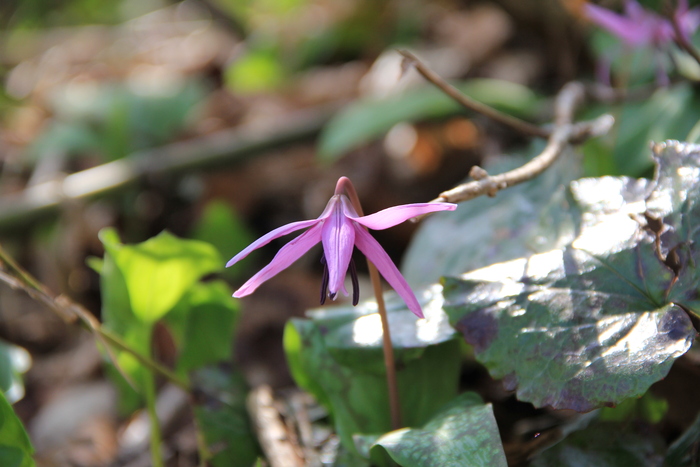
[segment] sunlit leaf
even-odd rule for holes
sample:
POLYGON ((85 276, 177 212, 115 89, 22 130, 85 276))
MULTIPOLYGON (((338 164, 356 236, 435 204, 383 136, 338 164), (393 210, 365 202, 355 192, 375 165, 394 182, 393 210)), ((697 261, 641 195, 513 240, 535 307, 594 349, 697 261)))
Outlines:
POLYGON ((587 411, 600 406, 617 404, 630 397, 642 395, 652 383, 664 377, 675 359, 687 351, 696 334, 685 309, 698 313, 696 258, 698 208, 696 204, 700 188, 698 147, 671 142, 654 148, 660 168, 654 181, 617 178, 583 179, 570 184, 570 196, 574 211, 580 211, 576 239, 565 248, 491 266, 445 281, 446 310, 453 324, 475 348, 477 358, 488 367, 493 377, 502 378, 509 389, 517 389, 518 397, 536 405, 587 411), (652 220, 645 220, 644 214, 664 221, 660 252, 656 251, 652 220), (678 275, 661 259, 677 253, 678 275))
MULTIPOLYGON (((386 433, 390 428, 389 406, 381 346, 381 330, 379 317, 370 302, 354 307, 342 307, 326 310, 320 309, 310 313, 311 320, 293 319, 285 329, 285 349, 292 373, 298 385, 310 392, 330 410, 339 437, 346 448, 357 453, 352 439, 355 434, 386 433)), ((440 295, 428 290, 422 298, 426 320, 419 320, 394 296, 388 302, 390 323, 397 362, 399 387, 404 423, 408 426, 421 426, 443 405, 456 395, 459 370, 459 345, 440 308, 442 300, 440 295)))
POLYGON ((21 422, 15 413, 12 407, 5 398, 2 392, 0 392, 0 464, 4 467, 33 467, 35 463, 32 458, 33 449, 28 436, 21 422))
MULTIPOLYGON (((105 246, 105 258, 101 261, 92 260, 92 264, 100 273, 102 301, 102 314, 105 328, 119 336, 135 351, 147 357, 151 357, 151 343, 154 324, 181 303, 184 296, 190 293, 202 276, 221 269, 223 262, 213 246, 200 241, 179 239, 166 232, 137 245, 122 245, 115 229, 105 229, 100 232, 100 238, 105 246)), ((218 357, 229 355, 222 350, 223 340, 229 345, 233 324, 229 309, 223 310, 223 301, 219 298, 219 304, 205 305, 202 315, 191 319, 185 313, 184 326, 190 325, 185 342, 188 350, 183 351, 185 369, 194 364, 209 361, 218 357), (211 328, 212 313, 217 315, 214 320, 221 319, 214 335, 219 338, 210 340, 200 353, 191 348, 202 341, 202 334, 211 328), (226 337, 221 337, 221 333, 229 333, 226 337)), ((114 349, 118 365, 139 391, 147 370, 132 354, 114 349)), ((109 371, 120 390, 120 407, 125 412, 135 409, 141 402, 141 397, 116 370, 109 371)), ((223 283, 205 288, 203 294, 222 295, 223 283)), ((197 306, 207 300, 193 299, 197 306)))
POLYGON ((193 240, 180 239, 164 231, 157 236, 137 245, 121 245, 110 240, 113 234, 101 234, 107 251, 114 259, 124 278, 131 311, 137 319, 145 323, 154 323, 175 306, 189 288, 203 276, 222 268, 222 261, 217 251, 209 244, 193 240))
POLYGON ((507 463, 500 438, 497 424, 490 404, 484 404, 477 393, 463 393, 444 407, 426 424, 421 428, 404 429, 387 433, 379 438, 370 451, 385 450, 401 467, 448 467, 452 466, 489 467, 507 467, 507 463))
MULTIPOLYGON (((439 90, 431 87, 424 87, 407 91, 399 95, 379 100, 364 100, 352 103, 330 121, 322 133, 319 144, 319 154, 322 159, 329 161, 382 135, 398 122, 415 121, 441 117, 462 111, 462 107, 439 90)), ((537 110, 539 102, 535 95, 526 87, 503 81, 487 79, 475 79, 457 86, 463 93, 492 107, 521 116, 530 115, 537 110)))

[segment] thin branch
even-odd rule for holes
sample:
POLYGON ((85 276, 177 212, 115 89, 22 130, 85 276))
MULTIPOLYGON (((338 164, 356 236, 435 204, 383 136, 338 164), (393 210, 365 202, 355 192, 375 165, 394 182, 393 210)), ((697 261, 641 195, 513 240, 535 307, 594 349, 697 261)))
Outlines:
POLYGON ((403 56, 406 64, 414 67, 422 76, 460 104, 469 110, 479 113, 493 120, 510 127, 528 136, 546 138, 551 135, 547 130, 512 116, 500 112, 495 109, 464 95, 457 89, 448 83, 425 65, 414 55, 411 52, 404 50, 397 51, 403 56))
POLYGON ((605 134, 610 128, 614 121, 610 115, 604 115, 592 121, 572 123, 574 111, 576 107, 584 97, 584 87, 579 83, 573 82, 566 85, 557 96, 555 104, 555 122, 551 129, 547 144, 543 151, 533 159, 520 167, 502 174, 491 176, 484 170, 479 167, 474 167, 470 173, 474 181, 463 184, 442 193, 432 202, 448 202, 455 203, 469 200, 484 195, 495 196, 498 191, 529 180, 535 177, 551 166, 569 144, 579 143, 588 138, 605 134))
POLYGON ((676 44, 694 58, 699 65, 700 63, 700 54, 696 48, 690 43, 685 35, 682 31, 679 23, 678 16, 674 13, 670 13, 669 18, 671 23, 674 31, 674 40, 676 44))
POLYGON ((120 367, 111 349, 116 348, 130 354, 142 364, 153 371, 161 374, 184 390, 189 392, 189 384, 173 372, 156 362, 134 350, 117 336, 103 329, 99 321, 88 310, 64 296, 54 297, 45 286, 15 262, 13 258, 6 253, 0 245, 0 262, 6 266, 10 274, 0 270, 0 281, 17 290, 22 290, 35 300, 42 303, 67 322, 79 321, 85 328, 92 332, 105 348, 112 362, 129 383, 133 385, 128 376, 120 367))
POLYGON ((311 139, 318 134, 335 110, 334 105, 301 112, 278 119, 266 125, 243 125, 231 130, 224 130, 207 136, 134 153, 121 159, 68 175, 61 180, 48 181, 29 187, 18 193, 5 195, 0 198, 0 231, 23 226, 43 217, 56 213, 64 202, 96 198, 110 194, 149 177, 176 174, 189 174, 193 171, 222 166, 231 166, 242 163, 259 154, 284 145, 311 139))

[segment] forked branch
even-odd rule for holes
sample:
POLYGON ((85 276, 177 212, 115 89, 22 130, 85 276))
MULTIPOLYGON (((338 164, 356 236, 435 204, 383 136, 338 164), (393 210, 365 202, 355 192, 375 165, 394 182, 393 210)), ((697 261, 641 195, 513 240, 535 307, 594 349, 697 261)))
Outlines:
POLYGON ((574 123, 573 119, 576 108, 583 100, 586 94, 584 86, 577 82, 568 83, 557 95, 554 108, 554 125, 539 127, 505 114, 463 95, 455 88, 447 83, 410 53, 405 51, 399 52, 429 81, 465 107, 493 119, 526 135, 547 138, 547 145, 539 155, 520 167, 502 174, 491 176, 483 168, 476 166, 472 168, 470 175, 474 180, 460 185, 442 193, 432 202, 445 202, 456 203, 470 200, 483 195, 494 196, 501 190, 529 180, 539 175, 554 163, 568 145, 579 144, 589 138, 603 135, 608 132, 614 121, 612 116, 604 115, 594 120, 574 123))

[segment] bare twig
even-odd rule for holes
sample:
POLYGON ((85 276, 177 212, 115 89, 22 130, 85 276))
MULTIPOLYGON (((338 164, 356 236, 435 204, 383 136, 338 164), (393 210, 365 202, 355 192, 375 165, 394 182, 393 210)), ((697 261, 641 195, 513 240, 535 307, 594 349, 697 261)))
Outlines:
POLYGON ((574 110, 584 96, 584 87, 579 83, 573 82, 566 85, 558 95, 555 104, 555 123, 551 128, 551 132, 546 146, 540 154, 524 165, 508 172, 493 176, 488 175, 484 170, 478 167, 473 168, 470 174, 474 180, 442 193, 432 202, 448 202, 455 203, 469 200, 484 195, 495 196, 498 191, 529 180, 540 174, 550 166, 559 156, 567 145, 574 143, 579 143, 587 138, 604 134, 608 131, 614 120, 610 115, 604 115, 589 122, 572 123, 574 110))
POLYGON ((274 401, 271 388, 267 386, 261 386, 249 392, 248 401, 248 409, 259 441, 264 454, 271 467, 303 467, 304 463, 294 446, 290 441, 289 435, 278 411, 274 406, 274 401))
POLYGON ((674 30, 674 39, 676 44, 682 49, 694 58, 699 65, 700 63, 700 54, 696 48, 689 42, 686 36, 682 31, 679 22, 678 17, 675 13, 671 13, 669 16, 670 21, 674 30))
POLYGON ((168 174, 181 174, 217 166, 241 163, 258 154, 287 144, 310 139, 317 135, 336 109, 332 107, 299 112, 293 116, 287 116, 262 127, 258 125, 242 125, 233 130, 225 130, 208 136, 135 153, 121 159, 72 174, 62 179, 36 184, 16 194, 6 195, 0 198, 0 231, 24 225, 57 211, 63 202, 79 199, 91 199, 106 195, 152 176, 168 174))
POLYGON ((528 136, 546 138, 551 135, 547 130, 512 116, 500 112, 495 109, 464 95, 457 89, 448 83, 424 64, 414 55, 410 52, 405 50, 399 50, 399 53, 404 57, 405 63, 413 67, 425 78, 461 105, 470 110, 481 114, 493 120, 510 127, 528 136))
POLYGON ((133 383, 125 372, 120 367, 111 348, 115 348, 127 352, 151 370, 161 374, 185 391, 189 391, 189 384, 170 370, 136 351, 118 337, 103 328, 95 316, 83 307, 64 296, 53 296, 47 288, 30 274, 19 266, 0 246, 0 262, 10 273, 0 270, 0 281, 15 289, 23 291, 35 300, 45 305, 54 312, 66 322, 78 322, 94 334, 95 338, 102 344, 115 367, 129 383, 133 385, 133 383))

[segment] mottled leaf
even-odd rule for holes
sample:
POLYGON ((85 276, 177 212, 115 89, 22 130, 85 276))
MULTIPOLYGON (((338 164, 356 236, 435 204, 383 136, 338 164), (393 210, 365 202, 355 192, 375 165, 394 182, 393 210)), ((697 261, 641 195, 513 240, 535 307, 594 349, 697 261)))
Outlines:
MULTIPOLYGON (((319 145, 319 154, 321 158, 329 161, 382 135, 398 123, 406 121, 415 121, 451 115, 463 110, 461 106, 441 91, 432 87, 409 90, 401 94, 382 99, 371 99, 359 101, 349 105, 329 122, 321 135, 319 145)), ((525 87, 504 81, 489 79, 475 79, 457 86, 461 92, 490 106, 521 116, 534 113, 538 106, 538 100, 532 92, 525 87)))
POLYGON ((7 401, 0 390, 0 465, 4 467, 33 467, 35 463, 32 458, 33 450, 28 436, 21 422, 15 413, 12 407, 7 401))
POLYGON ((490 404, 485 404, 476 393, 464 393, 441 409, 430 421, 421 428, 408 428, 387 433, 377 440, 371 451, 384 450, 402 467, 492 467, 507 466, 505 454, 501 443, 497 424, 490 404))
MULTIPOLYGON (((442 276, 459 274, 500 262, 527 256, 567 244, 574 237, 574 227, 570 220, 569 203, 565 195, 565 185, 580 175, 580 159, 573 150, 567 150, 551 168, 534 179, 500 192, 494 198, 485 196, 460 204, 455 212, 434 214, 423 220, 405 255, 401 268, 407 281, 414 287, 436 283, 442 276)), ((534 144, 527 156, 511 156, 493 159, 484 167, 492 176, 518 167, 541 151, 542 144, 534 144)))
POLYGON ((603 422, 594 422, 585 429, 575 432, 559 443, 545 451, 533 460, 531 467, 625 467, 629 466, 640 467, 660 467, 663 457, 664 443, 660 436, 642 425, 638 425, 627 423, 603 422))
POLYGON ((665 376, 674 360, 687 351, 696 333, 684 308, 697 312, 697 276, 695 262, 696 211, 694 201, 698 195, 698 147, 671 142, 654 147, 659 166, 655 181, 608 177, 579 180, 570 184, 569 197, 575 210, 580 212, 575 240, 567 247, 488 267, 445 281, 446 310, 452 323, 474 347, 478 359, 488 367, 494 377, 502 378, 509 389, 517 389, 518 397, 538 405, 587 411, 600 406, 617 404, 628 398, 643 394, 651 384, 665 376), (667 258, 674 250, 678 253, 678 278, 667 258), (654 216, 662 218, 664 226, 655 225, 654 216), (657 249, 656 231, 663 232, 657 249))
MULTIPOLYGON (((384 433, 390 430, 389 405, 381 346, 381 327, 374 303, 365 303, 357 306, 313 311, 309 320, 293 319, 285 329, 284 343, 290 368, 298 385, 311 393, 331 411, 338 435, 346 448, 357 453, 352 437, 356 434, 384 433)), ((459 344, 441 309, 442 296, 430 289, 421 298, 426 319, 419 320, 395 297, 388 299, 389 318, 396 355, 403 420, 407 426, 419 426, 426 422, 442 405, 456 396, 459 370, 459 344)))

